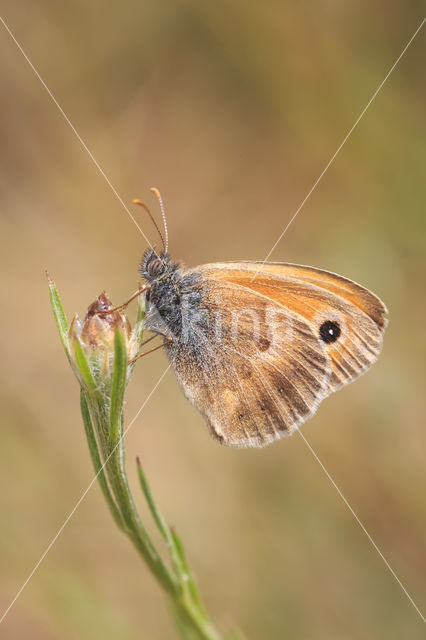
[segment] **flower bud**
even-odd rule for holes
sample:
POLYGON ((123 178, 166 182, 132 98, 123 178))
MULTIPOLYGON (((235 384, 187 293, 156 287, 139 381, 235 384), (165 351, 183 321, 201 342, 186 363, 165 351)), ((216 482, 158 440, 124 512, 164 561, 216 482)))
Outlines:
POLYGON ((91 370, 95 378, 108 376, 112 371, 114 352, 114 337, 116 329, 120 329, 126 340, 128 359, 131 360, 137 353, 137 343, 128 318, 117 310, 108 311, 114 308, 106 293, 102 292, 96 300, 90 305, 83 322, 76 315, 71 322, 69 333, 71 345, 78 341, 83 348, 91 370))
POLYGON ((113 344, 115 328, 120 328, 128 340, 131 334, 131 326, 126 316, 117 310, 110 312, 108 311, 113 305, 104 291, 100 295, 89 307, 82 326, 81 335, 82 343, 93 348, 109 349, 113 344))

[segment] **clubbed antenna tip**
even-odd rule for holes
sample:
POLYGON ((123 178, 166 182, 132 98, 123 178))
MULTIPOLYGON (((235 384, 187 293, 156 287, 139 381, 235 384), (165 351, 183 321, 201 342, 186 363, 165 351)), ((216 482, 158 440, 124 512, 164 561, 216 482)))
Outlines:
POLYGON ((133 199, 133 204, 136 204, 140 206, 147 212, 157 231, 161 239, 163 246, 164 253, 165 252, 167 252, 167 240, 165 244, 165 242, 162 234, 150 210, 146 204, 142 201, 138 199, 133 199))
POLYGON ((159 202, 162 217, 163 221, 165 235, 165 239, 164 250, 166 254, 168 251, 168 232, 167 223, 164 206, 163 201, 161 195, 159 191, 156 187, 151 187, 151 191, 155 194, 159 202))

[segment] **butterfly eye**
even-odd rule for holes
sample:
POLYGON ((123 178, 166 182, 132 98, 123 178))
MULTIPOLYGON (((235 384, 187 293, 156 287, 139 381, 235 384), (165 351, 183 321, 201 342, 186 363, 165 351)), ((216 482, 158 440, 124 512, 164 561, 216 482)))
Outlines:
POLYGON ((161 274, 164 270, 164 263, 159 257, 152 259, 148 262, 147 267, 148 271, 151 276, 155 277, 161 274))
POLYGON ((327 344, 335 342, 341 334, 341 330, 339 324, 336 322, 328 320, 323 323, 320 327, 319 332, 321 339, 327 344))

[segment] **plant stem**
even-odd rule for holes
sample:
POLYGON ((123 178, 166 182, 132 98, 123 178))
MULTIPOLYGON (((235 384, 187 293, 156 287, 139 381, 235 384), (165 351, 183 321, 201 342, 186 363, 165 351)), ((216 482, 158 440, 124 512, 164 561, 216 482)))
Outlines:
MULTIPOLYGON (((129 343, 133 338, 140 349, 143 335, 144 310, 141 301, 138 307, 137 323, 131 335, 125 334, 123 318, 120 314, 108 317, 104 315, 88 328, 92 342, 86 345, 77 317, 75 332, 70 338, 68 323, 54 282, 49 278, 50 298, 61 340, 68 358, 81 387, 80 406, 91 458, 102 491, 116 524, 129 538, 159 584, 171 599, 183 637, 187 640, 221 640, 221 636, 209 619, 201 601, 196 584, 190 572, 181 540, 175 531, 169 527, 156 504, 139 460, 137 461, 140 484, 155 524, 166 543, 170 558, 167 565, 155 547, 139 515, 129 486, 125 461, 124 436, 124 393, 135 363, 129 365, 129 343), (98 345, 96 341, 96 331, 101 326, 98 345), (108 330, 114 331, 113 340, 109 340, 108 330), (113 343, 113 353, 109 349, 113 343), (113 361, 112 369, 108 364, 113 361)), ((90 323, 93 316, 88 313, 83 323, 90 323)), ((102 294, 97 300, 105 304, 106 294, 102 294)))

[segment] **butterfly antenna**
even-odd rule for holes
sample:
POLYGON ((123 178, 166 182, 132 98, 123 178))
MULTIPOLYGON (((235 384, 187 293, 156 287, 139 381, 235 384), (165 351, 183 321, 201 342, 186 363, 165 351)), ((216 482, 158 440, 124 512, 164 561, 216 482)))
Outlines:
MULTIPOLYGON (((163 246, 164 251, 167 252, 167 243, 164 242, 164 239, 162 234, 151 212, 148 207, 145 203, 138 199, 134 199, 132 202, 140 206, 147 212, 157 231, 161 239, 163 246)), ((166 234, 166 238, 167 240, 167 236, 166 234)), ((167 233, 167 228, 166 231, 167 233)))
POLYGON ((154 187, 153 186, 150 190, 154 193, 157 198, 159 202, 162 217, 163 221, 165 236, 165 243, 163 242, 165 254, 168 250, 168 232, 167 223, 164 206, 162 198, 160 193, 158 189, 154 187))

